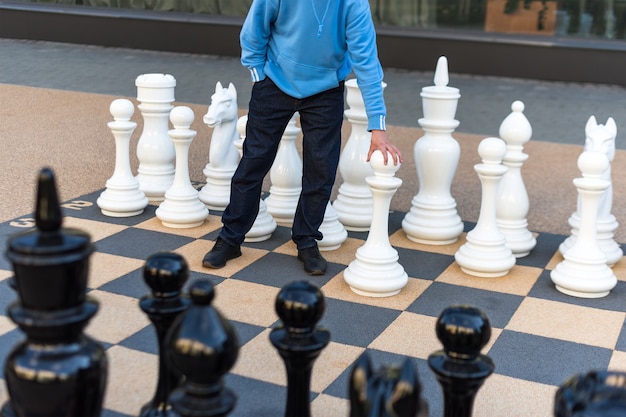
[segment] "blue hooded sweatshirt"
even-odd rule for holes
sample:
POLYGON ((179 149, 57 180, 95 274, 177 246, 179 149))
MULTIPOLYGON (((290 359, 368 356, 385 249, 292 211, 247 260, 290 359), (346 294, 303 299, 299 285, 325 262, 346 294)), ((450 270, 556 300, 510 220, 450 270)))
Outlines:
POLYGON ((242 50, 241 61, 244 66, 249 68, 254 82, 262 80, 267 76, 285 93, 296 98, 304 98, 335 87, 353 71, 363 98, 368 118, 368 130, 385 130, 386 110, 383 97, 383 72, 378 58, 375 31, 371 16, 368 0, 254 0, 241 30, 240 41, 242 50))

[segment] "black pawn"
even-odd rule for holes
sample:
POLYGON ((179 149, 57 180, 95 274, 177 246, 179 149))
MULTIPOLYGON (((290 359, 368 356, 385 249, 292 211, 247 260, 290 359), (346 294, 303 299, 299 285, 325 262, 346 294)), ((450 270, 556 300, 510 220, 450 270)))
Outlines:
POLYGON ((428 417, 428 405, 421 397, 421 385, 419 381, 417 370, 411 360, 407 358, 400 367, 394 366, 386 366, 375 372, 372 368, 371 361, 365 351, 355 363, 351 371, 349 391, 350 409, 350 417, 428 417))
POLYGON ((474 307, 462 305, 446 308, 439 317, 436 326, 436 335, 443 345, 444 349, 433 353, 428 357, 428 362, 443 390, 444 402, 444 417, 471 417, 475 396, 487 377, 495 370, 494 362, 487 356, 480 353, 481 349, 487 344, 491 335, 491 327, 488 319, 482 311, 474 307))
POLYGON ((12 264, 15 274, 12 287, 18 292, 18 299, 8 307, 9 316, 26 335, 26 339, 13 348, 6 360, 4 371, 9 398, 0 412, 4 416, 86 416, 100 416, 107 378, 107 361, 103 347, 83 333, 83 329, 98 310, 98 302, 86 295, 89 265, 89 259, 94 250, 89 235, 79 230, 62 228, 62 219, 53 172, 46 168, 39 172, 36 206, 36 228, 9 238, 6 254, 12 264))
POLYGON ((626 372, 610 371, 593 371, 573 376, 566 381, 558 390, 555 397, 554 417, 622 417, 626 415, 626 372))
POLYGON ((210 281, 203 279, 192 283, 189 290, 191 304, 187 311, 177 317, 166 337, 165 345, 174 365, 185 377, 184 384, 172 392, 169 399, 171 406, 182 417, 220 417, 228 415, 236 405, 236 395, 223 385, 223 378, 236 362, 239 350, 239 342, 234 328, 211 304, 215 294, 213 286, 210 281))
POLYGON ((281 326, 272 330, 270 334, 270 341, 278 351, 286 366, 288 391, 285 417, 310 417, 310 385, 313 363, 330 341, 330 332, 326 329, 315 327, 325 312, 325 300, 321 290, 306 281, 298 281, 289 284, 282 288, 275 301, 275 309, 282 322, 281 326))
POLYGON ((175 253, 163 252, 152 255, 147 259, 143 271, 144 280, 151 290, 151 295, 144 296, 140 301, 140 307, 147 315, 155 328, 157 336, 159 349, 159 374, 155 396, 151 401, 143 406, 140 413, 140 417, 173 417, 177 416, 170 406, 168 398, 172 390, 176 388, 182 381, 182 374, 172 366, 166 355, 166 349, 164 345, 165 337, 175 318, 187 309, 190 304, 189 298, 181 296, 181 291, 189 276, 188 264, 182 256, 175 253))

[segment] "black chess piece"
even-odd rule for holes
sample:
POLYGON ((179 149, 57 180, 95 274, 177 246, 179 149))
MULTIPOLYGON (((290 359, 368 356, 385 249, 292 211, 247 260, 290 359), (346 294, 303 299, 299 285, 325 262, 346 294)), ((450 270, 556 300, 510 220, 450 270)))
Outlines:
POLYGON ((377 371, 373 370, 368 353, 364 352, 355 363, 351 371, 349 390, 350 410, 350 417, 428 417, 428 405, 421 397, 421 386, 416 368, 413 362, 408 358, 399 366, 383 366, 377 371))
POLYGON ((319 288, 305 281, 296 281, 284 286, 279 293, 275 301, 275 309, 282 322, 281 326, 272 330, 270 334, 270 341, 278 351, 286 366, 288 391, 285 417, 310 417, 310 384, 313 364, 330 340, 330 331, 316 326, 326 310, 325 298, 319 288))
POLYGON ((103 347, 82 332, 88 322, 97 312, 99 305, 97 301, 86 295, 90 255, 94 249, 89 235, 77 229, 62 228, 62 216, 52 169, 44 168, 39 172, 36 202, 36 228, 9 238, 6 254, 16 273, 12 284, 19 298, 8 307, 9 316, 26 335, 26 339, 15 346, 6 359, 4 371, 9 397, 2 410, 2 416, 48 417, 53 416, 100 416, 107 378, 107 361, 103 347))
POLYGON ((192 282, 189 291, 192 303, 187 310, 176 318, 166 336, 165 344, 173 364, 185 377, 183 385, 175 389, 171 394, 169 400, 173 410, 182 417, 222 417, 228 415, 236 405, 236 395, 223 384, 223 378, 236 362, 239 350, 239 341, 234 328, 211 303, 215 295, 214 288, 209 280, 203 279, 192 282))
POLYGON ((165 337, 175 318, 187 309, 190 304, 189 298, 181 295, 181 291, 190 276, 187 262, 181 255, 170 252, 161 252, 152 255, 147 259, 143 271, 144 280, 151 290, 151 294, 143 297, 140 301, 140 307, 148 316, 156 331, 159 349, 159 374, 156 391, 153 400, 143 406, 140 413, 140 417, 177 417, 168 400, 170 393, 182 382, 182 374, 172 366, 166 355, 167 350, 164 345, 165 337))
POLYGON ((431 354, 428 359, 428 363, 435 375, 443 390, 444 404, 444 417, 471 417, 474 400, 478 391, 486 379, 496 369, 493 361, 487 356, 480 353, 481 349, 487 344, 491 335, 491 327, 487 316, 477 308, 465 305, 456 305, 447 308, 440 314, 436 326, 436 335, 443 345, 444 349, 431 354))
POLYGON ((588 372, 574 375, 559 387, 555 396, 554 417, 622 417, 626 415, 626 372, 614 371, 599 371, 593 370, 588 372))

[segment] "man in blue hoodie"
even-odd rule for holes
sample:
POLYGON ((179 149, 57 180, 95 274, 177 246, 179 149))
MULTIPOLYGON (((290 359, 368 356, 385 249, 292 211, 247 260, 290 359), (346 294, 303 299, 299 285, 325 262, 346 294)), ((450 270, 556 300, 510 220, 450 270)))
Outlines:
POLYGON ((365 104, 371 138, 368 161, 374 151, 381 150, 387 164, 387 152, 391 153, 394 165, 402 161, 401 153, 388 139, 385 129, 386 109, 383 96, 383 72, 377 55, 376 36, 368 0, 253 0, 240 34, 241 63, 250 70, 253 83, 242 158, 232 179, 230 201, 222 216, 223 227, 213 248, 204 256, 203 265, 209 268, 221 268, 230 260, 241 256, 240 246, 257 217, 263 181, 272 166, 283 132, 295 112, 299 113, 303 137, 303 166, 302 189, 292 227, 292 239, 298 248, 298 258, 304 265, 304 270, 311 275, 325 274, 327 263, 318 250, 317 241, 323 238, 319 231, 335 180, 340 155, 344 102, 344 81, 353 70, 365 104))

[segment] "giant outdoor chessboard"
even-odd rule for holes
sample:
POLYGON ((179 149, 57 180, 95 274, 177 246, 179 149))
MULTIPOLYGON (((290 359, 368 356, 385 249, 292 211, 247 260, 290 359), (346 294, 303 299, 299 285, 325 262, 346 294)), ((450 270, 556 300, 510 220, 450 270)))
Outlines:
MULTIPOLYGON (((213 243, 221 224, 219 212, 213 212, 201 227, 185 229, 165 228, 155 214, 156 205, 149 205, 141 215, 124 218, 105 217, 95 203, 101 190, 63 202, 64 227, 80 228, 90 234, 96 250, 91 259, 88 294, 99 301, 100 309, 85 331, 104 345, 110 366, 103 416, 134 416, 153 397, 158 375, 156 334, 151 324, 139 307, 139 299, 151 293, 141 275, 145 260, 159 250, 180 253, 190 265, 190 283, 199 278, 209 278, 215 285, 215 306, 235 325, 241 346, 237 363, 224 381, 239 397, 233 416, 281 416, 285 409, 286 381, 283 363, 269 341, 269 332, 279 321, 273 305, 280 288, 291 281, 306 279, 322 289, 328 306, 320 324, 331 331, 331 341, 315 363, 311 382, 313 416, 348 416, 348 377, 352 364, 364 351, 368 351, 375 367, 385 364, 399 364, 408 356, 415 361, 431 416, 442 415, 443 403, 440 388, 426 362, 429 355, 442 347, 435 334, 435 323, 442 310, 452 304, 465 303, 482 309, 490 320, 493 335, 483 352, 494 360, 496 368, 477 395, 474 416, 551 416, 554 392, 569 376, 594 369, 626 369, 626 273, 623 260, 612 268, 619 282, 606 298, 590 299, 571 297, 556 291, 548 274, 562 258, 557 249, 566 236, 537 232, 537 245, 528 256, 519 259, 508 275, 498 278, 475 278, 462 272, 453 255, 464 242, 465 232, 454 245, 428 246, 409 241, 400 226, 404 213, 392 212, 389 218, 390 243, 398 250, 399 260, 410 280, 397 296, 376 299, 355 294, 346 284, 342 275, 367 237, 367 232, 352 232, 338 250, 323 252, 330 265, 325 276, 311 277, 305 274, 290 238, 290 227, 279 226, 268 241, 243 244, 243 256, 229 262, 225 268, 216 270, 203 268, 200 260, 213 243)), ((25 337, 6 315, 8 305, 17 298, 9 283, 13 271, 5 256, 0 261, 0 357, 3 361, 12 347, 25 337)), ((0 225, 1 241, 34 226, 34 214, 26 214, 0 225)), ((6 386, 2 380, 0 399, 7 401, 6 386)), ((474 224, 465 223, 466 233, 474 224)))

